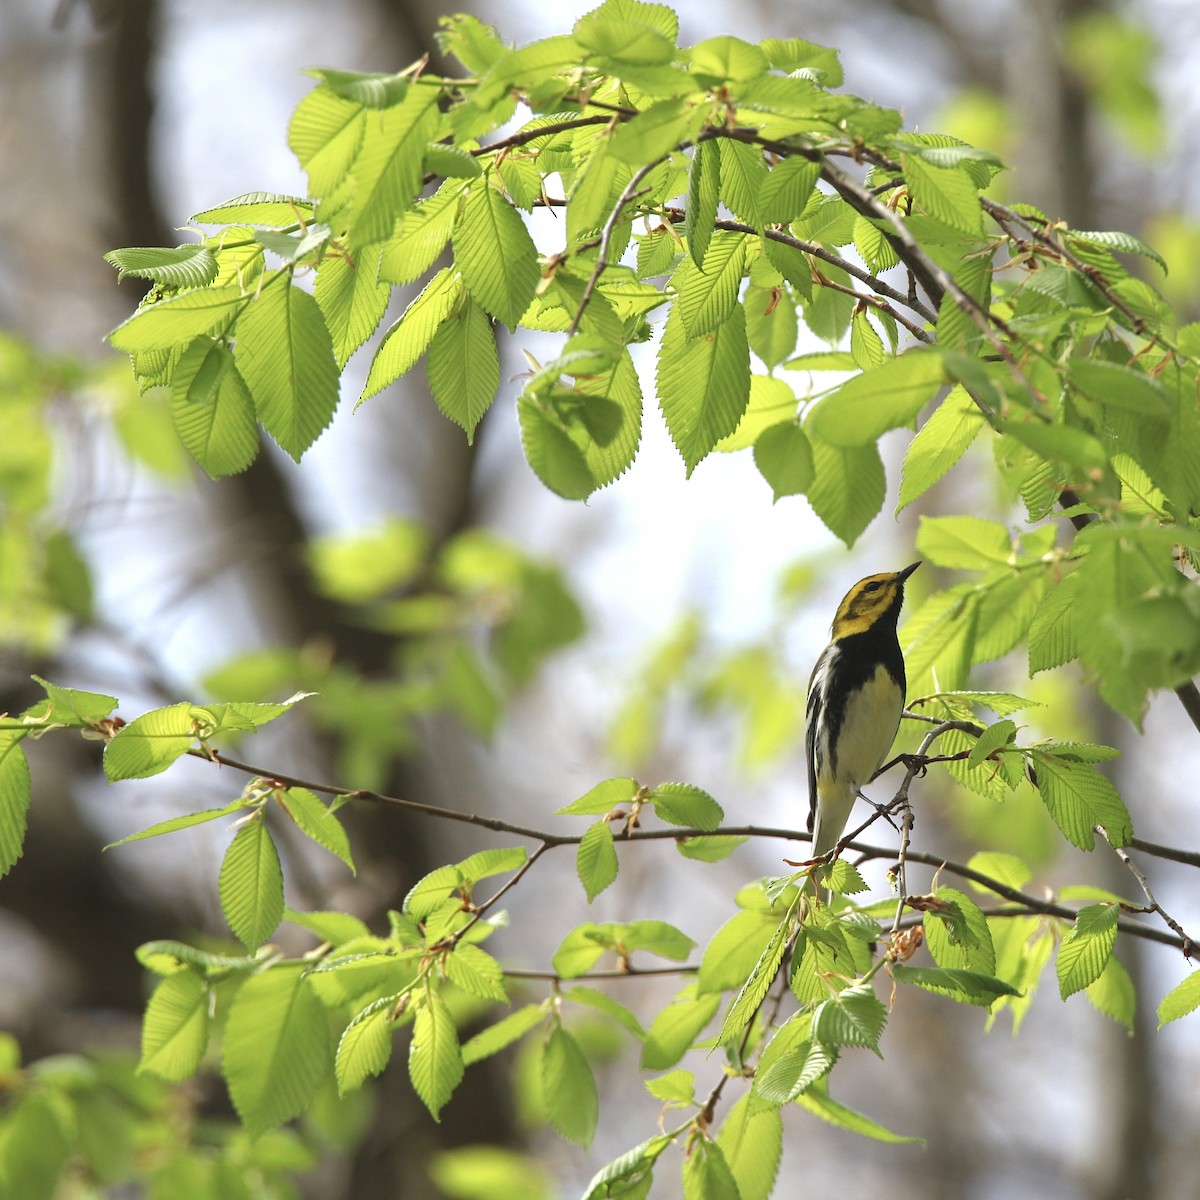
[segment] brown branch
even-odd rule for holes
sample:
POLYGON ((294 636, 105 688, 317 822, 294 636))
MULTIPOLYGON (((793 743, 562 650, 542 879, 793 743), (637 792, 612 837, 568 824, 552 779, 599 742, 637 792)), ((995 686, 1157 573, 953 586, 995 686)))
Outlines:
MULTIPOLYGON (((756 236, 760 235, 838 267, 865 284, 878 294, 915 311, 930 323, 936 323, 937 314, 917 297, 902 292, 857 264, 817 243, 797 238, 785 230, 768 227, 761 230, 751 225, 731 219, 717 219, 712 226, 716 229, 756 236)), ((685 219, 685 210, 674 206, 668 206, 661 211, 675 224, 685 219)))
MULTIPOLYGON (((579 844, 583 835, 559 835, 510 822, 366 790, 341 787, 276 772, 226 757, 214 750, 190 750, 191 756, 287 786, 301 787, 319 793, 376 803, 535 840, 543 844, 523 867, 524 871, 548 849, 579 844)), ((1030 912, 1073 921, 1078 913, 1067 906, 1026 894, 970 867, 937 855, 908 849, 905 860, 945 870, 976 883, 1030 912)), ((625 841, 679 840, 725 836, 763 837, 799 841, 811 841, 809 833, 788 829, 747 825, 722 827, 712 830, 669 828, 633 831, 625 841)), ((1176 935, 1123 918, 1118 927, 1124 932, 1185 951, 1187 947, 1186 935, 1176 935)), ((853 851, 867 861, 895 856, 896 850, 855 841, 860 828, 838 845, 853 851)), ((962 722, 946 722, 929 736, 960 726, 962 722)), ((908 769, 915 775, 924 763, 915 755, 908 769)), ((878 821, 885 810, 882 805, 861 828, 878 821)))

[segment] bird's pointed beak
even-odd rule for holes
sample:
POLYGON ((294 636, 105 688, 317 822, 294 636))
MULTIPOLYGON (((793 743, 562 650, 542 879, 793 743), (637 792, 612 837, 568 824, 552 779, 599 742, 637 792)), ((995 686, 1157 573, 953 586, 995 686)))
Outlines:
POLYGON ((896 579, 902 583, 920 566, 922 560, 919 560, 896 573, 896 579))

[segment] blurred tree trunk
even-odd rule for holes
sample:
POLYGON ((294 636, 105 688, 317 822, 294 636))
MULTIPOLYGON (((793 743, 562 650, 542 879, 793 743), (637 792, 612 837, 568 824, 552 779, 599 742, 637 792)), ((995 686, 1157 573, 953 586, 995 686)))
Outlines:
MULTIPOLYGON (((262 627, 278 644, 299 645, 318 640, 330 647, 333 661, 370 678, 393 669, 399 639, 373 632, 348 619, 344 610, 315 591, 303 562, 308 533, 295 498, 266 445, 251 469, 215 487, 215 517, 225 523, 228 539, 243 542, 247 535, 263 551, 242 573, 262 627)), ((120 221, 116 245, 171 244, 172 240, 153 184, 150 142, 155 117, 152 85, 160 13, 156 0, 130 0, 107 38, 103 54, 112 186, 120 221)), ((483 1063, 434 1127, 408 1086, 380 1086, 376 1123, 352 1171, 347 1193, 359 1200, 428 1196, 429 1186, 419 1162, 439 1148, 481 1140, 514 1141, 516 1134, 495 1072, 483 1063), (429 1127, 418 1140, 396 1133, 429 1127)), ((347 811, 354 843, 376 878, 392 881, 390 889, 378 898, 377 925, 387 907, 398 907, 411 883, 445 860, 438 847, 436 825, 393 811, 347 811)), ((436 468, 423 473, 438 486, 424 507, 438 537, 446 537, 472 522, 472 451, 463 437, 433 437, 418 442, 435 445, 441 458, 436 468)), ((414 31, 406 7, 381 6, 393 44, 372 51, 402 65, 420 58, 430 48, 408 40, 414 31)), ((414 765, 399 762, 385 783, 386 790, 400 795, 425 796, 428 782, 414 765)), ((140 986, 127 945, 108 948, 107 954, 140 986)), ((443 422, 431 404, 410 419, 443 422)), ((404 1074, 403 1056, 398 1055, 392 1073, 404 1074)), ((378 485, 386 492, 390 480, 382 474, 378 485)))

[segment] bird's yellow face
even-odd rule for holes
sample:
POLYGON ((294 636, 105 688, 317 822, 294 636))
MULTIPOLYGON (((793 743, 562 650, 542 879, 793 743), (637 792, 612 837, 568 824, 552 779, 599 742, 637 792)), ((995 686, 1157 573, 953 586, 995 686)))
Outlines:
POLYGON ((898 572, 875 574, 862 579, 851 588, 838 607, 832 626, 832 637, 837 639, 865 632, 874 626, 885 614, 898 611, 903 598, 904 582, 920 564, 915 563, 898 572))

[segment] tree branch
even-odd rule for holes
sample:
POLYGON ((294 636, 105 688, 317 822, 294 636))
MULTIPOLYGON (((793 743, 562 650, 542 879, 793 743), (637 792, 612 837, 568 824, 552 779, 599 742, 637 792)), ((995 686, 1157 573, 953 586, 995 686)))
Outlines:
MULTIPOLYGON (((229 758, 216 750, 189 750, 191 756, 287 786, 300 787, 322 794, 357 799, 531 839, 542 843, 522 868, 521 875, 548 850, 563 846, 580 844, 583 835, 561 835, 510 822, 362 789, 352 789, 288 775, 229 758)), ((1029 912, 1074 921, 1077 911, 1064 905, 1024 893, 966 865, 928 852, 909 850, 905 853, 905 862, 915 862, 945 870, 976 883, 1029 912)), ((784 828, 744 825, 705 830, 674 827, 632 831, 622 842, 680 841, 698 838, 738 836, 781 839, 804 842, 812 839, 810 833, 784 828)), ((1185 933, 1171 934, 1123 917, 1117 927, 1123 932, 1188 952, 1192 944, 1185 933)), ((887 806, 880 806, 864 824, 838 844, 868 860, 891 858, 896 854, 895 848, 877 846, 855 841, 860 832, 881 818, 887 806)), ((929 733, 921 745, 928 747, 936 736, 965 723, 945 721, 929 733)), ((910 783, 927 760, 913 755, 905 781, 910 783)), ((514 878, 484 904, 490 907, 516 882, 514 878)), ((1160 908, 1153 909, 1166 919, 1160 908)))

